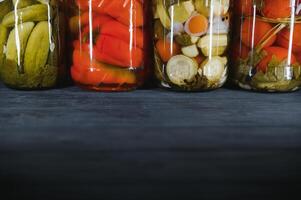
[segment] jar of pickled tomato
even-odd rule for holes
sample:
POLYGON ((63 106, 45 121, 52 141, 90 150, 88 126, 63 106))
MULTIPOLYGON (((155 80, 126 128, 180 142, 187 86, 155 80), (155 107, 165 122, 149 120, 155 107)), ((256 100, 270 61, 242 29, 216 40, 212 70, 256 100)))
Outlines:
POLYGON ((235 5, 234 14, 234 24, 232 54, 232 58, 231 79, 242 88, 266 92, 285 92, 294 91, 300 88, 301 82, 301 1, 297 0, 238 0, 235 5))

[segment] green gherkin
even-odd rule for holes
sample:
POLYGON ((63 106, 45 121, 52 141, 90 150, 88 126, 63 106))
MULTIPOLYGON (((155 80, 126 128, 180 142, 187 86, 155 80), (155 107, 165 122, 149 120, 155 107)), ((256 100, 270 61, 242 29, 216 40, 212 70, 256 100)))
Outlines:
POLYGON ((14 7, 15 7, 19 9, 26 7, 27 7, 36 3, 38 3, 34 0, 12 0, 13 2, 14 7))
POLYGON ((48 22, 44 21, 38 23, 33 30, 28 40, 27 45, 24 56, 24 70, 26 74, 33 77, 36 76, 40 76, 40 72, 45 66, 47 62, 50 46, 51 41, 50 37, 51 33, 50 31, 48 22))
POLYGON ((16 13, 14 11, 10 12, 6 15, 5 16, 2 21, 2 25, 8 27, 12 27, 14 26, 16 22, 15 20, 17 20, 17 22, 18 24, 31 21, 33 22, 46 21, 48 20, 48 14, 53 12, 50 12, 47 5, 45 4, 38 4, 30 6, 20 9, 18 9, 16 13), (15 19, 15 15, 19 16, 15 19))
POLYGON ((12 5, 10 0, 5 0, 2 2, 0 2, 0 23, 1 21, 6 14, 12 10, 12 5))
POLYGON ((5 57, 5 55, 3 51, 4 49, 4 45, 6 45, 7 38, 8 36, 8 32, 7 28, 6 28, 0 24, 0 69, 3 63, 3 61, 5 57))
POLYGON ((7 44, 6 59, 9 60, 13 61, 17 63, 19 68, 18 68, 20 73, 23 73, 23 66, 22 66, 24 55, 25 50, 28 39, 33 29, 35 24, 32 22, 27 22, 17 26, 17 28, 13 29, 10 33, 7 42, 7 44))

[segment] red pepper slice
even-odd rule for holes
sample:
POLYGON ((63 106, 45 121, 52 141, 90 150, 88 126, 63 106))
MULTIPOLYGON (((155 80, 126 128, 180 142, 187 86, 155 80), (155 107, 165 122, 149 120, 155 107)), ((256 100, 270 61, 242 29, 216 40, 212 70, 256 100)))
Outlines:
POLYGON ((115 20, 111 20, 109 21, 108 21, 104 24, 103 25, 101 29, 101 34, 111 36, 122 40, 127 43, 128 43, 132 42, 132 46, 141 48, 142 50, 144 45, 143 36, 143 32, 141 28, 135 28, 135 27, 131 30, 129 30, 129 27, 115 20), (132 36, 132 40, 131 38, 132 36))
POLYGON ((92 32, 92 36, 94 40, 98 35, 99 34, 102 27, 104 25, 108 22, 112 20, 112 18, 106 15, 100 15, 91 20, 92 24, 92 31, 91 28, 89 24, 89 23, 84 27, 82 32, 81 33, 81 38, 83 42, 85 42, 89 41, 90 33, 92 32))
POLYGON ((73 79, 78 82, 89 85, 93 85, 97 86, 101 84, 135 84, 137 80, 135 74, 129 70, 121 69, 117 68, 113 66, 98 62, 94 58, 91 59, 88 53, 83 51, 74 50, 73 55, 73 66, 71 70, 71 74, 73 79))
POLYGON ((137 68, 142 66, 143 60, 143 50, 134 46, 131 46, 127 43, 117 38, 105 35, 101 35, 97 38, 96 45, 96 50, 95 55, 96 59, 102 62, 108 63, 113 65, 117 65, 121 67, 133 67, 137 68))
MULTIPOLYGON (((109 15, 114 18, 126 25, 130 25, 131 24, 136 27, 143 26, 143 11, 142 2, 138 0, 91 0, 92 6, 91 10, 100 14, 104 14, 109 15)), ((85 0, 77 0, 77 4, 80 10, 85 10, 83 11, 89 10, 89 1, 85 0)))

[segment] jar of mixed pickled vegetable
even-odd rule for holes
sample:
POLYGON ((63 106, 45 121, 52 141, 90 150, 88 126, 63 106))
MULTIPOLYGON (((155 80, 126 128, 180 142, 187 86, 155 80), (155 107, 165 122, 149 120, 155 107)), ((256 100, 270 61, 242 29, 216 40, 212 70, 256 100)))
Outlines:
POLYGON ((150 60, 148 52, 151 45, 147 45, 147 41, 146 37, 150 38, 149 24, 152 24, 144 19, 148 12, 151 8, 146 0, 70 0, 69 4, 70 6, 69 28, 71 37, 72 61, 71 74, 75 84, 83 88, 99 91, 126 91, 135 89, 143 84, 148 74, 148 68, 150 60))
POLYGON ((245 89, 251 89, 259 91, 274 92, 285 92, 297 90, 301 84, 301 0, 237 0, 235 6, 235 10, 232 53, 232 79, 241 87, 245 89))
POLYGON ((18 89, 41 89, 50 88, 56 86, 63 77, 59 77, 64 74, 64 60, 61 56, 62 46, 65 37, 62 24, 63 20, 63 5, 61 1, 57 0, 0 0, 0 73, 3 83, 10 87, 18 89))
POLYGON ((166 88, 183 91, 196 91, 216 89, 222 86, 225 82, 227 78, 228 59, 227 55, 227 51, 229 43, 230 9, 230 0, 153 0, 154 19, 155 73, 160 86, 166 88))

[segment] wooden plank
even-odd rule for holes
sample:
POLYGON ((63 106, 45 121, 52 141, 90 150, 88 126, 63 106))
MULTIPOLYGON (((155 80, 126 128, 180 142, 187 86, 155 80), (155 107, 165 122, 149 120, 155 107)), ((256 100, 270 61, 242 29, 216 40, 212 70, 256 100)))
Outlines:
POLYGON ((300 97, 301 92, 286 94, 267 94, 246 92, 224 89, 206 93, 182 93, 168 92, 160 90, 142 90, 130 93, 98 93, 86 92, 76 88, 69 88, 61 90, 57 90, 30 92, 26 92, 10 90, 2 87, 0 90, 0 113, 0 127, 12 130, 16 128, 32 129, 37 128, 72 128, 76 129, 78 127, 92 129, 99 127, 186 127, 204 127, 240 127, 247 131, 251 127, 285 127, 298 130, 301 125, 300 121, 301 105, 300 97))
POLYGON ((246 200, 289 199, 293 195, 300 195, 301 181, 301 109, 300 92, 283 94, 268 94, 248 92, 226 89, 203 93, 182 93, 170 92, 157 89, 141 90, 129 93, 97 93, 84 91, 74 87, 44 91, 22 91, 10 90, 0 85, 0 184, 2 184, 0 198, 9 195, 5 200, 18 199, 74 199, 144 199, 195 199, 200 200, 213 199, 241 199, 246 200))

